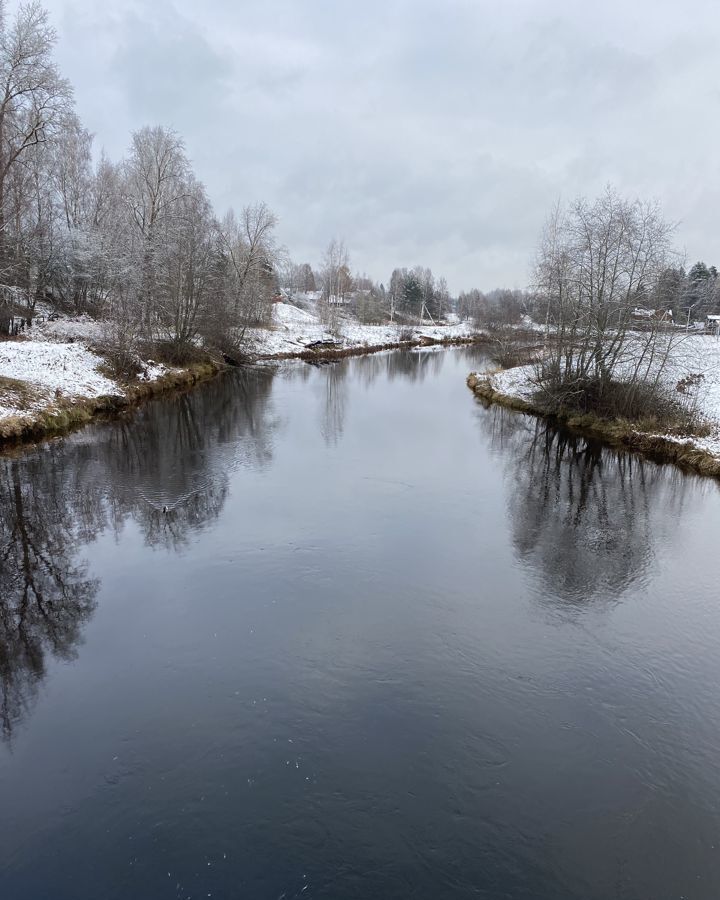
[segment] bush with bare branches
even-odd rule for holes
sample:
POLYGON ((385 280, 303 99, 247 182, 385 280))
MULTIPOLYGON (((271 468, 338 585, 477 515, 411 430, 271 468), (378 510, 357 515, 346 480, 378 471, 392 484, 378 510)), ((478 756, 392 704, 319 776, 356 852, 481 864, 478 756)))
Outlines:
POLYGON ((661 316, 651 316, 638 329, 635 311, 645 297, 654 295, 658 279, 671 258, 670 239, 674 228, 663 219, 657 204, 622 199, 610 187, 594 202, 579 198, 566 209, 557 206, 546 224, 537 258, 535 286, 545 314, 548 332, 544 352, 535 369, 538 395, 548 409, 575 409, 608 417, 636 419, 652 412, 667 416, 677 405, 677 399, 669 396, 665 376, 669 360, 681 334, 668 327, 661 316))

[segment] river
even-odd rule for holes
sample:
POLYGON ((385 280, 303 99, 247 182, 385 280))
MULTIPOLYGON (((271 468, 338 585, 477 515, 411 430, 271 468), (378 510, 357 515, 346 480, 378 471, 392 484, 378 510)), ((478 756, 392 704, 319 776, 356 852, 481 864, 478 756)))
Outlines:
POLYGON ((720 897, 720 497, 716 483, 584 443, 528 417, 480 405, 465 386, 466 374, 482 362, 481 349, 383 353, 316 368, 299 362, 233 372, 180 397, 152 402, 126 420, 96 426, 0 462, 0 896, 5 900, 178 900, 182 898, 512 898, 516 900, 710 898, 720 897))

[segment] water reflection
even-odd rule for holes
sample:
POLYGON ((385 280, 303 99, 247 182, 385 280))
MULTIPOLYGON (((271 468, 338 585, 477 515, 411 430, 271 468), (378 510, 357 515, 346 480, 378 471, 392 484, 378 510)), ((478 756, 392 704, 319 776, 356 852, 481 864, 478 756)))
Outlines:
POLYGON ((337 444, 342 436, 345 421, 348 389, 346 381, 349 369, 349 360, 341 360, 323 369, 324 391, 324 401, 321 418, 321 432, 326 443, 330 445, 337 444))
MULTIPOLYGON (((353 380, 369 388, 379 379, 417 381, 421 382, 428 377, 436 377, 441 372, 446 356, 447 350, 436 348, 416 349, 375 354, 341 359, 319 368, 320 388, 322 398, 320 412, 320 431, 327 445, 336 445, 342 438, 347 413, 348 397, 348 381, 353 380)), ((306 380, 314 370, 312 366, 292 366, 291 377, 306 380)), ((462 348, 474 352, 473 359, 477 357, 477 348, 462 348)))
MULTIPOLYGON (((397 394, 383 405, 382 395, 358 402, 364 434, 378 408, 394 428, 393 410, 409 399, 403 381, 413 383, 438 376, 449 358, 446 352, 426 350, 345 359, 321 369, 299 364, 241 370, 175 399, 151 403, 128 420, 96 427, 13 459, 0 459, 0 675, 2 734, 6 740, 30 708, 51 657, 68 658, 76 652, 84 624, 94 611, 100 585, 89 570, 87 546, 105 531, 119 535, 130 520, 148 545, 181 552, 198 532, 217 521, 228 498, 232 474, 240 466, 262 471, 272 464, 278 437, 287 420, 277 412, 273 389, 277 376, 302 382, 302 407, 295 415, 310 419, 326 444, 336 446, 346 437, 352 385, 367 387, 379 380, 396 382, 397 394)), ((508 485, 505 492, 516 554, 532 572, 542 593, 572 607, 596 598, 616 598, 652 570, 659 536, 676 524, 687 495, 687 477, 630 456, 613 454, 528 418, 493 408, 479 416, 492 446, 500 450, 508 485)), ((453 387, 458 376, 459 416, 467 410, 461 373, 476 365, 478 349, 452 351, 460 361, 446 379, 453 387)), ((427 440, 426 402, 423 396, 416 421, 418 440, 427 440)))
POLYGON ((656 547, 671 522, 676 524, 688 496, 686 475, 671 467, 663 467, 629 453, 616 452, 535 418, 494 407, 485 410, 480 418, 494 448, 502 451, 506 467, 508 507, 516 553, 539 580, 544 597, 571 605, 581 605, 595 599, 616 600, 634 584, 647 578, 655 559, 656 547))
MULTIPOLYGON (((6 740, 31 706, 46 670, 47 655, 60 659, 72 658, 81 639, 83 625, 94 612, 100 583, 90 575, 83 549, 108 529, 117 535, 131 519, 148 545, 180 550, 193 534, 219 518, 228 495, 231 472, 240 465, 260 469, 270 466, 280 419, 273 409, 272 390, 278 368, 259 367, 238 371, 175 399, 150 403, 130 419, 90 429, 13 459, 0 459, 0 675, 2 734, 6 740)), ((342 441, 348 407, 348 382, 352 379, 369 386, 379 378, 417 381, 440 373, 445 354, 431 351, 408 351, 345 359, 321 368, 291 363, 282 373, 293 380, 314 381, 319 394, 319 430, 328 446, 342 441)))
POLYGON ((72 659, 84 623, 95 609, 98 581, 88 577, 88 563, 78 558, 77 547, 82 545, 85 536, 94 533, 105 517, 92 495, 80 494, 81 503, 68 502, 79 472, 66 472, 62 451, 56 446, 27 462, 12 461, 0 467, 0 725, 3 739, 8 740, 14 728, 31 706, 45 672, 47 653, 59 659, 72 659))
POLYGON ((190 535, 218 517, 227 497, 230 472, 239 465, 267 466, 272 458, 273 438, 278 425, 270 400, 274 369, 255 369, 236 373, 174 400, 151 403, 129 421, 89 429, 62 442, 51 443, 16 459, 0 459, 0 715, 3 740, 9 740, 15 727, 30 710, 45 672, 48 655, 60 659, 72 658, 81 639, 82 627, 95 610, 100 581, 89 576, 89 565, 80 552, 108 528, 119 534, 128 518, 134 520, 149 545, 179 548, 190 535))
POLYGON ((366 357, 356 357, 347 360, 346 374, 350 373, 362 383, 369 386, 381 377, 389 380, 404 379, 414 382, 421 381, 430 376, 437 376, 442 369, 447 351, 435 348, 417 349, 376 354, 366 357))

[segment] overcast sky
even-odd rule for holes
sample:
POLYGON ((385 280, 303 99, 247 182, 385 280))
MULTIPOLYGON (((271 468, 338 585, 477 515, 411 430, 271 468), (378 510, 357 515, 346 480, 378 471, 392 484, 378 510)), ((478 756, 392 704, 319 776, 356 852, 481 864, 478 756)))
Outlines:
POLYGON ((526 286, 540 227, 555 198, 594 194, 610 181, 626 194, 659 199, 668 218, 678 222, 677 243, 689 258, 720 264, 720 5, 714 0, 607 0, 596 4, 571 0, 255 0, 45 0, 59 34, 58 58, 62 71, 74 82, 79 116, 114 159, 125 153, 131 131, 147 123, 170 125, 184 136, 187 150, 218 211, 264 199, 280 218, 279 235, 296 261, 318 262, 331 236, 345 238, 353 268, 387 282, 392 267, 423 264, 446 276, 451 289, 526 286))

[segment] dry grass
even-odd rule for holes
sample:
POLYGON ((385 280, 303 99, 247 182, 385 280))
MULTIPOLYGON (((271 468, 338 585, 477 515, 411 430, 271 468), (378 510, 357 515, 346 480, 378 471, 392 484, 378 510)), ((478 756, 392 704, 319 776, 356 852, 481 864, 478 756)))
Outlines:
POLYGON ((536 335, 535 340, 531 342, 524 340, 498 341, 492 345, 491 358, 497 365, 504 369, 512 368, 531 364, 536 362, 542 350, 542 345, 538 345, 536 335))
POLYGON ((204 362, 178 371, 170 372, 153 382, 141 383, 128 387, 125 396, 103 396, 91 399, 73 399, 59 398, 49 405, 28 414, 3 418, 0 422, 0 445, 4 451, 20 444, 33 443, 78 429, 97 419, 115 416, 153 397, 170 392, 186 390, 201 381, 207 380, 217 374, 220 368, 216 363, 204 362))
POLYGON ((535 403, 542 411, 567 419, 576 417, 580 420, 628 423, 642 431, 653 431, 682 436, 707 436, 711 430, 693 407, 683 400, 683 392, 669 389, 661 383, 650 381, 625 382, 615 379, 587 378, 581 381, 572 381, 569 386, 551 379, 540 381, 535 403))
POLYGON ((2 376, 0 376, 0 405, 18 408, 20 410, 25 411, 31 409, 44 398, 43 393, 35 386, 26 382, 2 376))
POLYGON ((146 359, 152 359, 167 366, 176 367, 185 367, 206 363, 209 359, 209 354, 205 350, 188 343, 181 343, 169 341, 156 341, 150 344, 142 345, 140 349, 141 356, 146 359))
MULTIPOLYGON (((656 462, 671 463, 684 470, 711 477, 720 477, 720 459, 690 443, 680 443, 655 432, 669 433, 667 428, 661 427, 656 419, 650 418, 634 422, 620 419, 605 419, 591 413, 580 415, 561 411, 550 413, 533 403, 495 391, 488 379, 472 374, 467 379, 468 386, 482 402, 487 404, 494 403, 507 408, 544 418, 568 428, 583 436, 595 438, 612 447, 640 453, 651 458, 656 462)), ((700 432, 707 426, 700 426, 700 432)))

